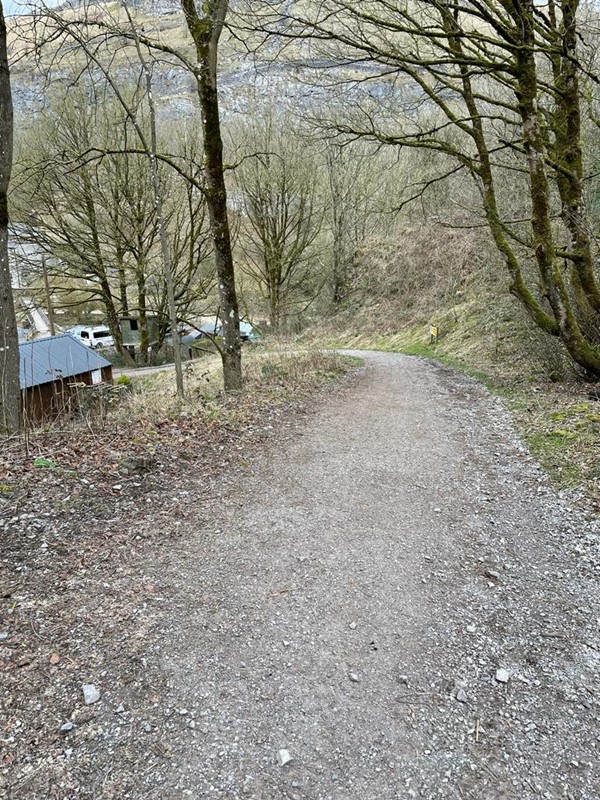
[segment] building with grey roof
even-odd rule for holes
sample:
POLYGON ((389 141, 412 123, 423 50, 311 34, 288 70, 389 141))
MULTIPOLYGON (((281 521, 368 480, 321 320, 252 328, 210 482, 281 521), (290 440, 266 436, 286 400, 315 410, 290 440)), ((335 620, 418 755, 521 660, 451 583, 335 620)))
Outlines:
POLYGON ((69 334, 56 336, 26 342, 19 344, 20 356, 20 383, 22 394, 23 415, 26 420, 37 422, 65 411, 73 410, 77 403, 77 385, 92 385, 104 383, 112 383, 112 365, 108 360, 83 344, 69 334))

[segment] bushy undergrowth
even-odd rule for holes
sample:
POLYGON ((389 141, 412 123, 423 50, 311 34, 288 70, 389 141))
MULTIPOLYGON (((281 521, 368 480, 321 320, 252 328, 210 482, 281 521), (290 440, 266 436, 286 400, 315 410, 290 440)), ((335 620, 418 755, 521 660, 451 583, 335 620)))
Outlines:
POLYGON ((285 402, 295 399, 302 399, 306 394, 346 372, 355 362, 351 359, 317 349, 295 350, 283 347, 272 347, 267 350, 246 351, 244 359, 244 391, 239 395, 225 396, 222 390, 222 375, 220 358, 214 356, 187 363, 184 367, 185 399, 178 397, 175 391, 174 372, 165 370, 139 377, 133 377, 134 390, 114 413, 117 419, 128 421, 174 419, 178 417, 196 416, 210 419, 243 417, 247 408, 261 402, 285 402))

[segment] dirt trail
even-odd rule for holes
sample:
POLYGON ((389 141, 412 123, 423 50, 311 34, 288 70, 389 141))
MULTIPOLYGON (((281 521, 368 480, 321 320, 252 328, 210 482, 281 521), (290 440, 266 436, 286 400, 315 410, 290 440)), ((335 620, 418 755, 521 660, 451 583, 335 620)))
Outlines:
POLYGON ((256 460, 240 484, 225 486, 198 512, 204 523, 190 525, 183 544, 160 567, 162 579, 172 582, 171 622, 155 654, 168 680, 168 714, 152 724, 173 758, 163 770, 138 768, 141 798, 231 798, 331 800, 387 800, 393 798, 597 798, 600 786, 598 708, 598 568, 596 526, 552 492, 546 479, 518 441, 501 404, 471 380, 412 358, 368 353, 366 367, 293 437, 256 460), (279 750, 288 750, 293 760, 282 767, 276 762, 279 750), (496 679, 499 668, 508 672, 507 684, 496 679))

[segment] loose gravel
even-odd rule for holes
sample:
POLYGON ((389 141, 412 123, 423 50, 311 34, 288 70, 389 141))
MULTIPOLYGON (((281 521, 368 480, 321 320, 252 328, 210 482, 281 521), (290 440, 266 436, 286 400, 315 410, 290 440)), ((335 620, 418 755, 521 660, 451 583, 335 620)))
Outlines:
MULTIPOLYGON (((281 430, 277 440, 257 449, 242 467, 200 491, 189 475, 177 484, 178 496, 191 498, 181 516, 163 514, 156 523, 168 544, 136 565, 149 601, 135 609, 140 644, 124 643, 136 655, 130 690, 125 676, 106 669, 93 677, 98 699, 79 711, 56 720, 57 736, 64 737, 63 778, 47 797, 134 800, 233 800, 386 800, 411 798, 596 800, 600 793, 598 694, 600 663, 599 525, 576 496, 558 494, 519 440, 500 401, 471 379, 417 359, 382 353, 362 353, 367 363, 329 396, 321 409, 281 430), (85 784, 69 783, 69 775, 86 775, 85 784)), ((31 797, 24 788, 6 797, 31 797)))
POLYGON ((190 722, 167 736, 173 758, 160 789, 153 788, 153 773, 140 797, 293 799, 321 800, 390 800, 394 798, 572 798, 594 800, 600 793, 598 706, 599 637, 598 524, 567 496, 559 496, 518 439, 503 405, 476 382, 449 370, 399 355, 368 354, 361 375, 308 422, 302 434, 255 462, 252 475, 214 498, 209 522, 190 528, 185 548, 172 553, 168 568, 175 584, 173 620, 158 654, 168 681, 171 707, 183 707, 190 722))

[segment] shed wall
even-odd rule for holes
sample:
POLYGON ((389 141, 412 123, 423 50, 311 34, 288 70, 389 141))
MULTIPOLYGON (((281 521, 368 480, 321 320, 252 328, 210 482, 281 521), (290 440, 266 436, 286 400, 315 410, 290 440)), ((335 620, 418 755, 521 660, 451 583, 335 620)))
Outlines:
MULTIPOLYGON (((73 413, 77 407, 77 393, 73 384, 93 385, 92 370, 78 375, 28 388, 22 394, 22 413, 25 424, 35 424, 57 416, 63 413, 73 413)), ((102 368, 102 382, 107 383, 112 383, 112 366, 102 368)))

